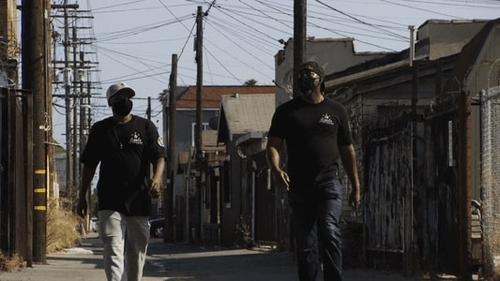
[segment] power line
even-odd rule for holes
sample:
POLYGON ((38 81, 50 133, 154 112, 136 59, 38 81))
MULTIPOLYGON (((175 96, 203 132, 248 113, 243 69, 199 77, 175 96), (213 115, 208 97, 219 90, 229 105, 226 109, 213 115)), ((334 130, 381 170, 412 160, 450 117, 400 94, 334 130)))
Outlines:
MULTIPOLYGON (((146 7, 138 8, 122 9, 114 10, 98 11, 93 13, 98 14, 117 13, 123 12, 134 11, 134 12, 138 11, 149 10, 157 10, 158 8, 162 8, 159 6, 155 7, 146 7)), ((187 6, 191 6, 191 4, 178 4, 176 5, 172 5, 172 7, 178 7, 187 6)))
POLYGON ((274 38, 268 34, 259 30, 252 26, 250 26, 246 23, 234 17, 216 6, 215 8, 222 13, 236 21, 245 26, 255 31, 260 34, 261 34, 270 39, 274 41, 274 42, 278 42, 278 39, 274 38))
POLYGON ((139 62, 145 64, 142 62, 147 61, 159 64, 165 64, 165 62, 155 60, 143 57, 141 57, 129 54, 112 49, 100 46, 95 46, 99 49, 114 53, 115 53, 124 57, 132 58, 133 59, 139 62))
POLYGON ((154 40, 138 41, 120 42, 101 42, 101 44, 112 45, 134 45, 149 44, 163 42, 169 42, 183 40, 184 38, 179 37, 177 38, 173 38, 154 40))
POLYGON ((131 28, 100 34, 98 34, 99 38, 97 41, 110 41, 124 38, 132 36, 160 28, 166 26, 181 22, 192 18, 192 15, 186 15, 181 18, 176 17, 175 20, 169 19, 171 20, 157 22, 131 28))
MULTIPOLYGON (((113 56, 107 55, 104 53, 103 53, 105 56, 118 63, 128 68, 139 72, 141 70, 136 69, 136 68, 129 65, 119 60, 114 58, 113 56)), ((164 84, 167 82, 157 79, 156 77, 152 76, 149 76, 158 82, 162 84, 164 84)), ((136 80, 138 79, 133 79, 136 80)))
POLYGON ((204 49, 204 50, 208 51, 207 52, 220 66, 236 80, 242 83, 242 80, 241 80, 228 69, 227 68, 227 67, 218 60, 216 56, 211 53, 205 46, 204 49))
MULTIPOLYGON (((348 36, 338 31, 328 28, 312 23, 310 23, 314 26, 321 29, 332 32, 340 36, 349 38, 352 36, 348 36)), ((382 49, 390 51, 395 51, 395 50, 375 44, 363 40, 357 39, 356 40, 362 43, 376 47, 382 49)), ((266 3, 259 0, 255 0, 263 5, 267 6, 272 9, 274 9, 282 13, 283 13, 287 14, 281 10, 278 9, 278 8, 271 6, 266 3)))
POLYGON ((118 81, 122 80, 127 79, 130 77, 134 77, 138 75, 139 74, 148 75, 144 72, 151 72, 158 69, 165 68, 168 66, 170 66, 170 64, 166 64, 155 68, 144 71, 137 71, 133 73, 128 74, 112 78, 109 78, 103 81, 103 82, 114 81, 118 81))
POLYGON ((401 35, 385 29, 374 25, 358 18, 340 10, 330 5, 325 3, 320 0, 317 0, 315 1, 330 9, 334 11, 350 18, 360 23, 371 27, 392 35, 398 37, 402 38, 407 39, 407 37, 401 35))
POLYGON ((189 33, 184 44, 178 57, 178 59, 179 61, 184 51, 186 46, 189 41, 189 40, 191 37, 194 30, 194 28, 196 25, 196 20, 193 24, 193 25, 190 31, 189 32, 189 33))
POLYGON ((185 24, 177 18, 177 17, 171 10, 162 0, 158 0, 162 5, 173 17, 177 19, 179 23, 181 23, 182 27, 183 26, 188 32, 189 30, 185 24))
MULTIPOLYGON (((256 56, 236 42, 228 36, 222 32, 221 32, 218 30, 212 25, 207 21, 206 21, 212 28, 220 34, 231 42, 236 46, 249 55, 261 63, 265 66, 272 70, 274 70, 274 68, 268 65, 266 61, 265 63, 263 60, 256 56)), ((208 42, 208 39, 207 40, 208 42)))
POLYGON ((220 28, 229 32, 232 32, 233 35, 241 38, 245 33, 248 37, 248 41, 257 41, 261 43, 263 47, 265 47, 269 52, 268 48, 272 48, 271 51, 275 51, 275 49, 281 47, 278 42, 274 40, 270 40, 266 37, 263 37, 262 35, 255 33, 255 31, 246 26, 241 25, 233 28, 230 27, 235 25, 234 23, 224 19, 219 18, 216 16, 212 16, 212 18, 216 18, 217 22, 211 22, 216 25, 220 28))
POLYGON ((92 10, 96 11, 105 9, 110 8, 124 6, 140 2, 143 2, 143 0, 134 0, 136 1, 131 1, 123 3, 117 4, 106 6, 95 8, 92 10))
POLYGON ((462 2, 454 1, 456 2, 450 3, 453 1, 443 2, 433 1, 413 0, 410 1, 406 0, 398 0, 400 1, 414 3, 421 3, 435 5, 441 6, 456 7, 478 8, 483 9, 500 9, 500 6, 496 5, 477 5, 479 4, 467 5, 466 3, 462 2))
POLYGON ((249 35, 245 36, 246 33, 241 30, 237 30, 229 28, 228 26, 223 24, 223 20, 219 24, 220 19, 214 18, 218 21, 213 21, 209 23, 210 26, 214 25, 225 32, 241 40, 247 44, 255 48, 256 50, 269 56, 274 56, 276 52, 276 49, 273 44, 272 46, 265 41, 261 41, 255 40, 256 36, 249 35))
POLYGON ((400 6, 401 6, 412 9, 426 12, 440 15, 452 18, 456 18, 463 19, 463 18, 448 14, 443 13, 428 9, 417 7, 399 3, 397 3, 387 0, 379 0, 379 1, 395 5, 400 6))

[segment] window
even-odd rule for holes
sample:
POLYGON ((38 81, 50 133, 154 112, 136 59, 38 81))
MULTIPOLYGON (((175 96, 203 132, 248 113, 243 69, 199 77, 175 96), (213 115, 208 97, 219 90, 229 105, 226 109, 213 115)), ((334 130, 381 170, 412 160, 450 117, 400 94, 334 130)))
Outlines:
MULTIPOLYGON (((192 127, 191 144, 194 148, 195 144, 195 133, 196 123, 194 122, 192 122, 192 127)), ((207 122, 203 122, 202 125, 202 131, 207 130, 209 127, 209 123, 207 122)))

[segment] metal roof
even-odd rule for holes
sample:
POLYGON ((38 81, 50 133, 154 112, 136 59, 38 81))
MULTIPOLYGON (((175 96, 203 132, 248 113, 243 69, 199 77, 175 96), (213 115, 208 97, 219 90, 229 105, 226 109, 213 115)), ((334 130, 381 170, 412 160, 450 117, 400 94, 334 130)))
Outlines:
POLYGON ((233 95, 227 95, 222 97, 221 112, 221 123, 219 128, 227 129, 227 133, 230 138, 234 135, 239 135, 251 132, 267 132, 270 126, 272 117, 275 110, 275 93, 271 94, 263 94, 241 95, 237 94, 233 95))

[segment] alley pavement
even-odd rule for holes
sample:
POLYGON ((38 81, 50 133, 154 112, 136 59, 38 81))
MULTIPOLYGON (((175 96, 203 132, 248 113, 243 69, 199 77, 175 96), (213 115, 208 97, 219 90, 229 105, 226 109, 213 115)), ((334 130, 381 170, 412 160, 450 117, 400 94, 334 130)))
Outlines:
MULTIPOLYGON (((165 244, 158 239, 151 242, 145 269, 143 281, 183 281, 187 280, 200 281, 266 281, 292 281, 297 280, 293 259, 289 252, 274 252, 266 250, 229 249, 211 248, 181 244, 165 244)), ((105 281, 102 262, 102 246, 98 238, 94 235, 82 240, 81 247, 68 250, 64 253, 49 255, 46 265, 36 265, 32 268, 28 268, 12 273, 0 273, 0 281, 105 281)), ((365 281, 369 280, 378 281, 407 281, 412 279, 405 278, 398 274, 363 270, 346 270, 344 281, 365 281)))

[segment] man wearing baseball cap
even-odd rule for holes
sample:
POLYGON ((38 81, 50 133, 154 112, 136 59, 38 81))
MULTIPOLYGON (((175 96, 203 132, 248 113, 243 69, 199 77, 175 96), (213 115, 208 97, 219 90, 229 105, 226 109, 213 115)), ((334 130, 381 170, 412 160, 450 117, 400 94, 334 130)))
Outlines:
POLYGON ((300 66, 299 93, 296 93, 295 98, 279 106, 274 114, 268 135, 267 156, 277 182, 289 190, 289 197, 292 210, 296 241, 299 281, 318 281, 323 267, 324 281, 342 281, 342 250, 340 232, 340 219, 344 189, 338 175, 340 159, 353 186, 349 198, 349 202, 356 209, 360 204, 360 183, 356 166, 356 158, 346 109, 340 103, 324 97, 324 70, 315 62, 307 62, 300 66), (288 159, 287 170, 283 169, 280 162, 283 145, 285 140, 288 159))
POLYGON ((97 186, 98 201, 99 233, 104 245, 103 257, 105 273, 108 281, 141 281, 149 237, 149 218, 151 211, 151 199, 159 195, 162 175, 165 164, 164 158, 165 150, 155 125, 149 120, 130 114, 133 106, 131 98, 135 96, 135 91, 124 83, 111 84, 106 93, 108 104, 112 108, 113 116, 95 123, 91 128, 86 146, 81 156, 83 168, 77 211, 80 216, 85 216, 87 208, 86 194, 89 188, 97 166, 100 162, 99 180, 97 186), (151 177, 147 176, 152 163, 154 173, 151 177))

